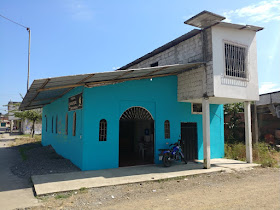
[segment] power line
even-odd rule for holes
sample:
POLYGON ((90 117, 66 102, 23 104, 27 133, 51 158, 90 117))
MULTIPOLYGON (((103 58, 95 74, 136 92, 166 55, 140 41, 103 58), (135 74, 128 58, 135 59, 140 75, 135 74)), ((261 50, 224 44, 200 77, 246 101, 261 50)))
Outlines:
POLYGON ((1 17, 13 23, 25 28, 28 30, 29 30, 29 28, 25 26, 10 19, 0 14, 0 18, 1 17))

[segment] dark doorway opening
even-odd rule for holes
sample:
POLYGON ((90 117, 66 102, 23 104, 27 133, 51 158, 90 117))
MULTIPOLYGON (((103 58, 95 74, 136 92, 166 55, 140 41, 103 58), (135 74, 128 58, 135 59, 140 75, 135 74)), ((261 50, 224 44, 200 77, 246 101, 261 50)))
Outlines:
POLYGON ((181 133, 182 147, 185 157, 188 161, 192 161, 198 158, 198 154, 197 139, 197 123, 181 123, 181 133))
POLYGON ((154 162, 154 121, 150 113, 145 109, 141 107, 131 107, 123 113, 120 119, 119 132, 119 167, 128 166, 140 165, 151 164, 154 162))

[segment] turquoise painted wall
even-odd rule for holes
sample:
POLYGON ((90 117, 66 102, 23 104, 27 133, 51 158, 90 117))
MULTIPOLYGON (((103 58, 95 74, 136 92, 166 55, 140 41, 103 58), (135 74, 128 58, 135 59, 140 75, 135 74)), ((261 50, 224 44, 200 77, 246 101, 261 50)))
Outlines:
MULTIPOLYGON (((141 106, 148 110, 152 115, 155 121, 155 163, 159 163, 158 158, 158 149, 167 147, 166 143, 172 143, 180 139, 181 126, 181 122, 196 122, 198 129, 198 158, 203 159, 202 117, 202 115, 196 114, 191 114, 191 103, 177 102, 177 77, 175 76, 157 78, 131 81, 110 85, 91 88, 75 88, 64 96, 51 104, 44 107, 43 112, 43 135, 42 139, 43 145, 52 145, 58 153, 67 158, 83 170, 91 170, 111 168, 117 168, 119 155, 119 119, 124 111, 133 106, 141 106), (83 91, 83 110, 77 110, 77 134, 74 138, 72 135, 72 120, 73 112, 68 111, 68 98, 83 91), (99 142, 99 123, 101 119, 106 119, 107 123, 107 141, 99 142), (51 117, 56 115, 58 113, 59 120, 60 134, 51 133, 51 117), (164 139, 164 120, 170 120, 170 139, 164 139), (67 111, 69 115, 68 135, 65 135, 65 116, 67 111), (45 132, 45 114, 48 119, 48 132, 45 132)), ((210 105, 211 158, 220 158, 224 156, 223 105, 210 105)))
POLYGON ((82 130, 83 114, 83 110, 76 110, 76 117, 77 123, 76 132, 76 136, 72 136, 73 120, 73 111, 68 111, 68 98, 79 93, 83 91, 83 88, 79 87, 74 89, 66 94, 64 97, 59 99, 48 105, 44 106, 43 110, 42 129, 42 143, 44 146, 48 145, 52 145, 56 152, 66 158, 71 160, 74 164, 80 168, 82 168, 83 164, 82 160, 83 148, 82 130), (65 135, 65 129, 66 115, 68 112, 68 135, 65 135), (56 124, 56 115, 58 118, 58 133, 55 132, 56 124), (52 116, 53 118, 53 134, 52 131, 52 116), (47 132, 46 129, 46 116, 47 118, 47 132))
MULTIPOLYGON (((133 106, 140 106, 146 108, 152 115, 155 121, 155 162, 159 164, 158 157, 158 149, 162 148, 166 148, 166 143, 172 143, 180 139, 181 126, 181 122, 196 122, 198 126, 198 158, 203 160, 202 115, 191 114, 191 104, 177 101, 177 76, 165 77, 141 80, 127 81, 127 82, 104 86, 84 89, 84 112, 86 113, 84 117, 84 135, 83 170, 89 170, 111 168, 118 168, 119 146, 119 118, 125 110, 133 106), (107 138, 107 142, 99 142, 99 121, 106 118, 108 129, 107 138), (170 120, 171 139, 164 139, 164 120, 170 120)), ((220 158, 224 156, 223 109, 223 105, 210 105, 211 115, 211 158, 220 158)))

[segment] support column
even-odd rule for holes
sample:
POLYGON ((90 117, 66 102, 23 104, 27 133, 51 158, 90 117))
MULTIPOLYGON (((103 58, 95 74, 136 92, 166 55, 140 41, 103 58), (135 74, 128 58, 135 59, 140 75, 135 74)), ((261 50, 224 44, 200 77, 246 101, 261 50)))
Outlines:
POLYGON ((246 151, 246 159, 247 163, 252 163, 252 140, 251 123, 251 109, 250 102, 246 101, 245 103, 244 101, 244 109, 245 127, 245 133, 246 151))
POLYGON ((210 115, 209 106, 209 102, 208 98, 204 98, 202 101, 203 122, 203 146, 204 164, 204 168, 206 169, 210 169, 211 166, 210 161, 210 115))
POLYGON ((254 107, 253 116, 253 129, 254 127, 253 132, 254 130, 253 135, 254 143, 257 144, 258 144, 259 135, 258 132, 259 131, 258 124, 257 114, 257 110, 256 101, 253 106, 254 107))

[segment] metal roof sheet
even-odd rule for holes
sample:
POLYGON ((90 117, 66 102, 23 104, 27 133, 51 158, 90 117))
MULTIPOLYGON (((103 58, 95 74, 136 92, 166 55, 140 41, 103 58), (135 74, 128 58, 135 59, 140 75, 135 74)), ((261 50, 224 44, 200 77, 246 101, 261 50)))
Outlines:
POLYGON ((43 107, 45 105, 51 103, 65 94, 74 88, 79 86, 92 87, 111 84, 133 80, 145 79, 149 78, 167 76, 172 75, 176 75, 183 72, 191 69, 200 67, 204 63, 189 63, 187 64, 180 64, 163 66, 151 67, 139 69, 131 69, 119 71, 107 72, 96 73, 76 75, 49 78, 34 80, 32 84, 24 98, 19 108, 21 110, 25 110, 43 107))

